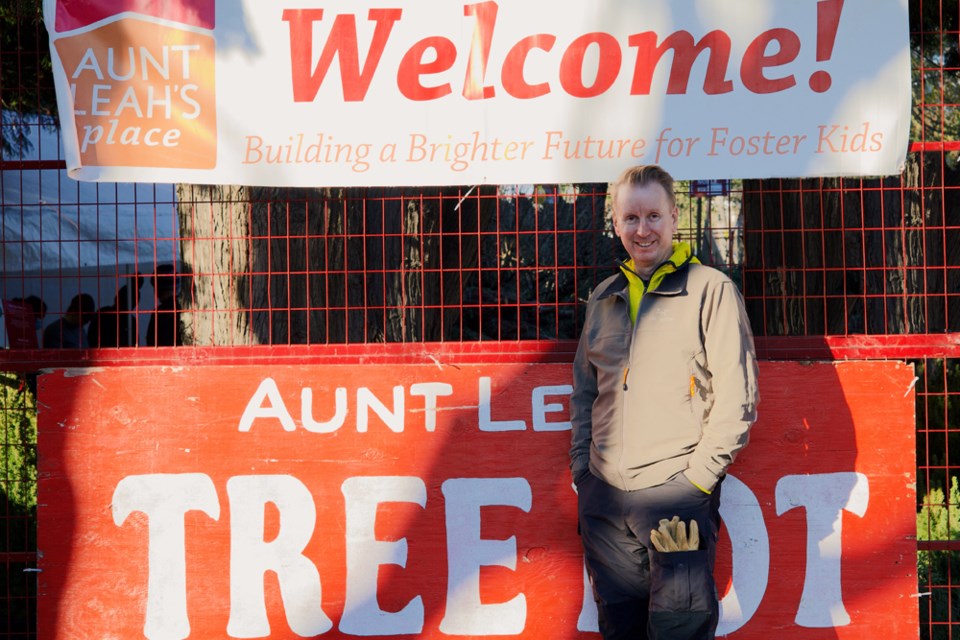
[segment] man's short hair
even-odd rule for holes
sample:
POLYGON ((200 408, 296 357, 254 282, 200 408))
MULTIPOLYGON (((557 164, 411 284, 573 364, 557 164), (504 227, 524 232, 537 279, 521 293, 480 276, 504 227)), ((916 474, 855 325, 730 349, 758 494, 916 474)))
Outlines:
POLYGON ((625 186, 642 186, 655 183, 660 184, 666 192, 672 206, 676 206, 676 199, 674 189, 674 179, 668 172, 658 165, 652 164, 648 165, 638 165, 625 169, 611 185, 610 189, 613 209, 615 209, 618 196, 621 188, 625 186))

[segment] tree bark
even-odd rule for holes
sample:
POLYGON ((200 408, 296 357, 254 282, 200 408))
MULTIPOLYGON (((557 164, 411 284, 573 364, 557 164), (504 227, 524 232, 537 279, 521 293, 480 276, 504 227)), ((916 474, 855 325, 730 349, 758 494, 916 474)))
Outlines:
POLYGON ((250 282, 250 219, 249 190, 244 187, 220 185, 215 186, 179 184, 177 190, 182 258, 189 283, 181 293, 181 334, 184 345, 244 345, 257 343, 249 318, 250 282))
POLYGON ((950 278, 960 260, 954 208, 946 200, 954 198, 951 186, 960 181, 939 154, 909 154, 902 176, 856 180, 821 179, 744 181, 744 204, 746 247, 745 282, 748 309, 758 335, 914 334, 957 330, 960 326, 960 302, 948 293, 960 278, 950 278))
POLYGON ((182 301, 185 344, 214 345, 410 342, 575 338, 585 297, 600 278, 614 271, 614 258, 604 210, 605 185, 577 185, 567 194, 554 187, 541 187, 537 195, 505 196, 494 187, 308 189, 178 185, 182 252, 193 281, 182 301))

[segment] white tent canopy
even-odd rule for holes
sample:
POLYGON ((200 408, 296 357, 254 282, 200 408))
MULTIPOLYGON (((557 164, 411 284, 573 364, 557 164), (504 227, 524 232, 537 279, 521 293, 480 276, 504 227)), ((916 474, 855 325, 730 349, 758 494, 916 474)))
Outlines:
POLYGON ((111 270, 128 266, 149 266, 174 260, 176 241, 176 218, 173 186, 135 183, 84 183, 70 179, 65 170, 31 168, 30 161, 59 161, 63 156, 58 132, 40 126, 35 119, 23 128, 27 133, 30 148, 22 150, 16 160, 24 161, 23 169, 0 171, 3 194, 2 224, 3 271, 6 276, 38 273, 44 271, 73 271, 90 268, 111 270))
MULTIPOLYGON (((175 262, 177 254, 177 222, 174 185, 131 183, 85 183, 71 180, 64 169, 38 168, 38 161, 48 164, 63 157, 58 131, 40 126, 35 119, 20 119, 30 144, 14 157, 4 153, 5 165, 0 177, 3 196, 0 235, 0 299, 38 295, 48 304, 47 323, 56 320, 75 295, 82 292, 92 295, 100 306, 111 304, 116 291, 132 274, 151 275, 158 264, 175 262), (17 160, 23 163, 19 168, 9 168, 17 160)), ((148 286, 143 292, 141 310, 152 308, 153 296, 148 286)), ((4 122, 9 125, 10 113, 4 113, 4 122)))

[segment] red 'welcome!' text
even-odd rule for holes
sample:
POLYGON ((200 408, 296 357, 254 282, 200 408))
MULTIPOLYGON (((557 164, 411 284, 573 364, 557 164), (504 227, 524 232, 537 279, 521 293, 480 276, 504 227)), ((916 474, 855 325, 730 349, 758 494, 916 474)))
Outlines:
MULTIPOLYGON (((736 86, 730 75, 738 69, 741 88, 756 94, 770 94, 794 88, 799 80, 787 67, 798 59, 801 49, 801 35, 789 28, 770 28, 756 35, 745 48, 741 59, 732 59, 732 36, 718 28, 698 37, 683 29, 663 36, 653 31, 638 31, 621 38, 603 31, 588 32, 562 43, 555 33, 534 33, 509 43, 495 37, 500 5, 492 0, 463 6, 464 17, 472 18, 474 29, 467 47, 443 35, 429 35, 413 43, 402 56, 388 58, 393 69, 380 68, 384 52, 403 21, 403 8, 371 8, 365 18, 373 23, 373 36, 361 62, 356 14, 342 13, 334 16, 325 40, 315 43, 315 23, 325 20, 324 8, 285 9, 281 17, 289 26, 292 87, 295 102, 314 102, 335 57, 338 61, 343 99, 347 102, 363 102, 375 74, 395 74, 396 89, 410 101, 438 100, 458 91, 468 101, 495 98, 500 90, 514 99, 531 100, 558 91, 576 98, 593 98, 610 91, 622 76, 629 76, 629 95, 651 95, 655 73, 662 64, 669 64, 666 94, 685 94, 697 90, 691 79, 693 65, 703 54, 708 57, 700 91, 708 95, 731 93, 736 86), (547 61, 550 72, 534 78, 527 63, 534 58, 547 61), (451 77, 453 67, 466 54, 466 71, 462 79, 451 77), (489 68, 493 50, 502 55, 499 69, 489 68), (499 73, 499 87, 488 78, 499 73), (321 50, 315 64, 315 46, 321 50)), ((844 0, 822 0, 817 5, 817 62, 829 61, 844 0)), ((831 81, 829 73, 821 69, 810 74, 809 87, 820 94, 829 90, 831 81)), ((403 26, 420 26, 420 21, 407 21, 403 26)))

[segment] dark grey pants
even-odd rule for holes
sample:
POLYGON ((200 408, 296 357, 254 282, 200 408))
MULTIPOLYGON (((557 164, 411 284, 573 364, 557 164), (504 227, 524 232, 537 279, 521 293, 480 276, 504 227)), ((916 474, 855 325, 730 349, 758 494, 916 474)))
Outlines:
POLYGON ((579 524, 587 568, 597 604, 600 629, 604 640, 713 640, 719 618, 719 608, 713 573, 720 522, 719 512, 720 484, 708 495, 696 488, 681 473, 661 485, 634 491, 623 491, 607 484, 590 473, 577 484, 579 524), (650 531, 658 527, 660 518, 671 519, 675 514, 685 521, 696 520, 700 531, 700 550, 666 553, 657 552, 650 544, 650 531))

